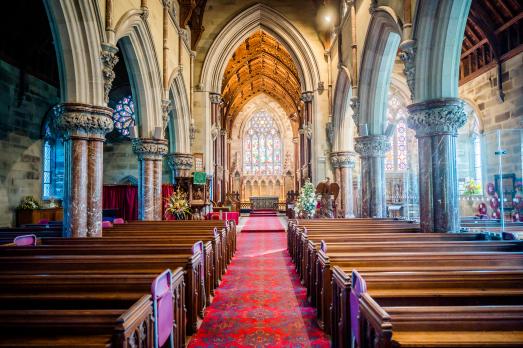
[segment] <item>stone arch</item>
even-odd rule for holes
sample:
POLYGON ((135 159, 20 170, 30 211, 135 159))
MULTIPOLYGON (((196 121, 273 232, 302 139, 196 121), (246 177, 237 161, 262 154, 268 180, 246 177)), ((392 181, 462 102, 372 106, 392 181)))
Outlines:
POLYGON ((291 22, 278 12, 266 5, 258 3, 243 11, 230 21, 220 32, 214 40, 205 59, 200 82, 203 90, 214 93, 221 93, 222 80, 226 66, 239 45, 248 37, 260 29, 265 31, 282 43, 291 55, 298 69, 301 85, 303 91, 314 91, 320 80, 319 68, 311 48, 299 31, 293 26, 291 22))
POLYGON ((47 12, 55 45, 60 79, 60 97, 63 102, 70 102, 101 106, 105 106, 104 93, 103 67, 100 57, 101 45, 104 40, 104 32, 101 17, 97 3, 89 0, 65 1, 43 0, 47 12))
POLYGON ((435 1, 425 0, 418 2, 414 24, 414 37, 416 41, 415 72, 414 102, 442 98, 458 96, 458 87, 460 58, 464 33, 470 7, 471 0, 456 1, 450 0, 435 1))
POLYGON ((334 136, 332 146, 333 151, 342 151, 353 150, 354 147, 353 142, 354 121, 352 119, 353 111, 350 105, 350 101, 352 97, 352 90, 350 73, 346 67, 341 67, 337 78, 334 95, 333 121, 334 136))
POLYGON ((172 74, 169 80, 169 99, 171 102, 171 110, 169 122, 171 152, 190 153, 190 145, 189 130, 191 122, 191 116, 190 112, 189 99, 186 92, 185 83, 181 69, 175 69, 172 74))
POLYGON ((397 18, 392 9, 385 7, 379 7, 373 15, 366 36, 360 71, 359 94, 359 124, 368 124, 369 135, 378 135, 383 133, 386 122, 387 96, 394 63, 401 37, 401 31, 397 18))
POLYGON ((151 32, 149 27, 146 21, 143 17, 143 10, 130 10, 122 16, 115 27, 115 41, 120 43, 120 47, 130 73, 129 74, 133 96, 135 100, 137 117, 137 122, 140 127, 140 137, 145 138, 152 137, 155 127, 163 126, 161 103, 163 92, 160 66, 157 57, 151 32))

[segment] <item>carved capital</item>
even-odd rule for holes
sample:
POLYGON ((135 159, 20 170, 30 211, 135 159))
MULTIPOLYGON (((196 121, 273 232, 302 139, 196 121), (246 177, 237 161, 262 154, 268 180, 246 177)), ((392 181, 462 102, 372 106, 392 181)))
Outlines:
POLYGON ((186 177, 190 176, 190 172, 192 168, 193 164, 193 155, 185 153, 171 153, 166 155, 167 161, 170 168, 176 172, 176 176, 181 177, 186 177))
POLYGON ((166 155, 168 151, 167 140, 154 139, 148 138, 137 138, 132 140, 132 148, 134 153, 138 156, 139 160, 160 160, 166 155))
POLYGON ((407 106, 409 113, 407 121, 408 126, 416 131, 417 137, 429 136, 437 134, 445 134, 456 135, 459 128, 461 128, 467 122, 467 116, 464 110, 464 102, 458 98, 445 98, 421 102, 407 106))
POLYGON ((115 77, 114 68, 119 60, 116 54, 118 52, 118 48, 111 44, 106 43, 102 43, 101 59, 103 67, 102 70, 104 82, 104 99, 107 104, 109 101, 109 93, 112 87, 112 83, 115 77))
POLYGON ((403 62, 404 66, 403 72, 405 74, 408 86, 411 93, 411 99, 414 100, 415 86, 415 73, 416 71, 415 66, 416 44, 416 40, 406 40, 400 44, 399 51, 399 59, 403 62))
POLYGON ((227 133, 226 129, 220 129, 220 135, 225 137, 227 134, 227 133))
POLYGON ((305 92, 301 94, 301 99, 304 103, 308 103, 312 102, 313 98, 313 93, 311 92, 305 92))
POLYGON ((143 21, 146 21, 149 16, 149 9, 147 7, 143 7, 141 8, 142 12, 141 15, 140 15, 143 21))
POLYGON ((333 122, 328 122, 326 125, 327 140, 330 146, 332 147, 333 145, 335 133, 333 122))
POLYGON ((209 96, 211 104, 220 104, 222 100, 222 98, 220 94, 214 93, 210 93, 209 96))
POLYGON ((162 106, 161 104, 162 112, 162 117, 164 128, 164 129, 167 127, 169 118, 169 113, 171 109, 171 101, 167 99, 162 99, 162 106))
POLYGON ((391 146, 388 137, 384 135, 372 135, 370 136, 362 136, 355 138, 356 142, 355 147, 355 151, 362 157, 384 157, 386 153, 390 150, 391 146))
POLYGON ((163 6, 169 8, 170 8, 172 4, 172 0, 162 0, 163 6))
POLYGON ((73 137, 84 137, 105 139, 105 133, 112 131, 114 126, 112 117, 113 111, 111 108, 77 103, 63 103, 54 107, 54 111, 55 119, 54 123, 57 130, 63 134, 66 138, 73 137))
POLYGON ((312 126, 312 124, 308 123, 307 123, 303 125, 303 131, 307 138, 310 139, 312 138, 313 131, 312 126))
POLYGON ((213 141, 216 140, 220 132, 220 127, 216 124, 214 124, 211 129, 211 137, 213 141))
POLYGON ((338 152, 332 152, 330 155, 331 164, 333 168, 354 168, 356 160, 356 155, 354 152, 346 151, 342 151, 338 152))
POLYGON ((359 99, 356 97, 352 97, 350 101, 350 107, 352 108, 353 112, 353 120, 356 126, 360 125, 359 124, 359 104, 360 106, 359 99))

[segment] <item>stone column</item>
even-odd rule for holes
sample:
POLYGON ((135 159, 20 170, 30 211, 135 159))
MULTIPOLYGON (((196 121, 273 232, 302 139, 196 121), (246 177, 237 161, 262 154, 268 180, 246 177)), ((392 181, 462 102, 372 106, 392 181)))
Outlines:
POLYGON ((459 232, 459 210, 456 161, 456 139, 458 129, 466 123, 467 117, 463 110, 464 102, 457 98, 444 98, 416 103, 408 106, 409 116, 407 122, 410 128, 415 130, 418 141, 419 175, 420 221, 422 232, 459 232))
POLYGON ((337 153, 335 152, 331 152, 330 156, 330 160, 333 173, 333 181, 337 183, 340 187, 340 191, 336 200, 336 217, 339 217, 338 218, 342 216, 342 205, 341 201, 342 195, 342 186, 340 169, 339 167, 337 153))
POLYGON ((302 129, 300 130, 300 134, 303 139, 302 144, 303 157, 302 170, 302 175, 303 179, 311 178, 312 174, 311 166, 312 156, 312 110, 313 92, 306 92, 301 94, 301 99, 304 103, 303 120, 302 129))
POLYGON ((361 156, 361 161, 362 217, 375 217, 379 218, 386 217, 385 179, 384 170, 384 161, 385 155, 390 149, 389 139, 384 135, 371 135, 356 138, 355 151, 361 156))
POLYGON ((133 152, 138 156, 140 176, 139 178, 138 197, 139 210, 138 212, 140 220, 162 220, 162 164, 163 156, 168 152, 167 140, 144 138, 137 138, 132 141, 133 152))
POLYGON ((335 172, 335 180, 340 184, 339 207, 338 211, 341 213, 337 216, 344 218, 353 218, 354 214, 353 185, 352 186, 353 172, 356 157, 355 153, 347 151, 340 152, 335 152, 331 153, 331 163, 333 164, 333 168, 335 172))
POLYGON ((221 153, 220 149, 221 139, 220 104, 223 98, 218 94, 212 92, 209 96, 211 105, 211 125, 212 123, 211 135, 213 143, 213 200, 218 203, 221 199, 221 183, 220 179, 223 173, 220 173, 221 169, 220 160, 221 162, 221 153))
POLYGON ((193 155, 185 153, 171 153, 166 156, 168 164, 170 168, 173 173, 174 177, 191 177, 191 172, 193 165, 193 155))
POLYGON ((102 235, 102 200, 103 178, 103 143, 106 133, 110 132, 113 128, 112 114, 113 110, 106 107, 74 103, 65 103, 55 107, 55 124, 58 130, 63 133, 65 140, 65 185, 63 207, 64 205, 64 236, 69 237, 98 237, 102 235))

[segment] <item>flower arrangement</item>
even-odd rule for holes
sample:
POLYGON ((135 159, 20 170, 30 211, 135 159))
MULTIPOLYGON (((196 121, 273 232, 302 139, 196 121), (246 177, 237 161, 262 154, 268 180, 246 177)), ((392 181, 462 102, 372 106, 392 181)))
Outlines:
POLYGON ((18 207, 18 209, 23 210, 34 210, 39 209, 41 208, 41 204, 32 196, 25 196, 21 201, 18 207))
POLYGON ((481 183, 474 181, 476 180, 471 179, 465 186, 465 190, 463 194, 466 195, 470 196, 473 195, 477 195, 481 194, 482 186, 481 188, 481 183))
POLYGON ((300 190, 300 194, 297 199, 294 209, 297 216, 310 218, 314 217, 316 210, 318 199, 316 196, 315 188, 308 178, 304 185, 300 190))
POLYGON ((186 219, 189 214, 190 216, 190 208, 189 204, 187 200, 187 194, 181 191, 175 191, 171 196, 166 199, 165 210, 165 214, 170 214, 174 216, 178 219, 186 219))

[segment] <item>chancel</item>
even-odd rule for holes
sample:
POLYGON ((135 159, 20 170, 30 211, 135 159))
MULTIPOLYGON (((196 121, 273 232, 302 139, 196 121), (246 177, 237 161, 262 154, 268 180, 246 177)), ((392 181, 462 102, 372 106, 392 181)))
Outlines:
POLYGON ((419 347, 523 347, 523 4, 514 0, 19 0, 2 4, 0 54, 0 347, 347 347, 360 348, 419 347))

